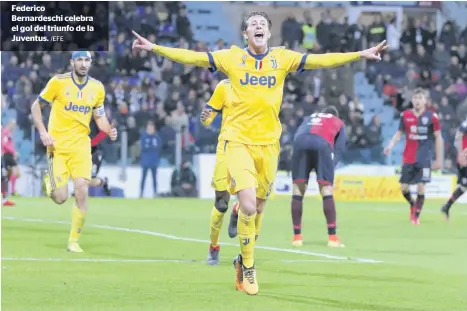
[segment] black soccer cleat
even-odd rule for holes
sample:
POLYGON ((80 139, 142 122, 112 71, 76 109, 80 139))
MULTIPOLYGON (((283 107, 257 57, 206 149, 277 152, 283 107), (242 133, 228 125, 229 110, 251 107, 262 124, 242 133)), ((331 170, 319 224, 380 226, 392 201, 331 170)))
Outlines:
POLYGON ((449 213, 449 207, 447 205, 443 205, 440 210, 446 220, 449 220, 450 216, 449 213))

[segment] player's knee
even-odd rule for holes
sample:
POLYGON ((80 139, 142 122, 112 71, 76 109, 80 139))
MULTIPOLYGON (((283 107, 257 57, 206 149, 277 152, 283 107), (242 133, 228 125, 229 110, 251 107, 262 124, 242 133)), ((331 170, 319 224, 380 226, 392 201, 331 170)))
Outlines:
POLYGON ((228 208, 228 204, 230 199, 230 194, 226 191, 216 191, 215 199, 215 203, 214 205, 217 210, 222 213, 224 213, 226 212, 228 208))
POLYGON ((425 192, 425 184, 421 183, 420 182, 417 186, 417 194, 419 195, 423 195, 425 192))
POLYGON ((302 182, 294 182, 292 186, 292 189, 293 195, 297 195, 304 196, 307 184, 302 182))
POLYGON ((326 196, 332 196, 333 194, 333 187, 330 185, 324 185, 320 187, 320 192, 323 197, 326 196))
POLYGON ((56 190, 52 192, 51 197, 53 201, 57 204, 61 204, 60 205, 66 202, 68 198, 68 192, 65 190, 67 189, 59 188, 61 189, 56 189, 56 190))
POLYGON ((245 189, 238 192, 238 197, 240 205, 240 208, 241 212, 249 216, 256 214, 256 196, 254 187, 249 189, 245 189))
POLYGON ((401 191, 404 192, 404 193, 409 191, 409 185, 407 184, 401 184, 400 187, 401 191))
POLYGON ((256 213, 259 214, 263 213, 266 203, 266 199, 256 198, 256 213))

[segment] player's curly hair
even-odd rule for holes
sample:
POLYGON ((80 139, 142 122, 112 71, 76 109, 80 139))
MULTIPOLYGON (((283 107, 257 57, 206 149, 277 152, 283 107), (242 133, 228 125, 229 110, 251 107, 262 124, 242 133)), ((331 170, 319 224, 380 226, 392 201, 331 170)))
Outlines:
POLYGON ((272 22, 271 20, 265 12, 254 11, 249 13, 243 18, 243 20, 241 26, 241 32, 246 31, 246 30, 248 26, 248 21, 251 17, 256 16, 258 15, 263 17, 267 20, 269 28, 270 30, 272 26, 272 22))
POLYGON ((430 92, 429 94, 428 90, 418 87, 419 88, 417 88, 413 91, 413 95, 417 95, 419 94, 423 96, 428 100, 430 99, 430 92))
POLYGON ((337 109, 333 106, 329 106, 325 108, 322 111, 322 113, 326 113, 331 114, 339 118, 339 113, 337 109))

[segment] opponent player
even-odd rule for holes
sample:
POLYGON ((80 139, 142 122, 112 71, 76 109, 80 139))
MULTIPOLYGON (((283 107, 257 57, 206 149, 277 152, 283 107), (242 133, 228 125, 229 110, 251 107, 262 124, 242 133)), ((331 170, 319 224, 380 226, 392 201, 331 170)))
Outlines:
POLYGON ((457 177, 457 186, 450 198, 446 203, 442 206, 441 211, 446 219, 448 221, 450 216, 449 213, 451 207, 458 198, 462 196, 467 189, 467 159, 466 155, 467 149, 467 118, 459 127, 456 133, 455 140, 455 146, 458 152, 457 159, 458 176, 457 177))
POLYGON ((229 111, 229 124, 224 133, 224 147, 229 175, 229 190, 231 194, 237 194, 240 208, 238 214, 238 231, 241 253, 235 263, 237 274, 237 288, 241 290, 239 275, 243 275, 243 288, 247 294, 255 295, 259 290, 254 262, 254 252, 257 210, 263 210, 275 178, 279 153, 279 140, 282 130, 278 115, 282 101, 285 77, 290 73, 310 69, 335 67, 361 59, 380 60, 380 52, 387 48, 384 41, 375 47, 361 52, 347 53, 335 53, 316 55, 301 54, 281 47, 272 48, 268 47, 268 40, 271 36, 271 21, 264 12, 252 12, 245 17, 241 26, 244 38, 248 40, 248 48, 243 49, 236 46, 213 52, 197 52, 184 49, 171 48, 153 44, 135 32, 136 39, 133 43, 133 48, 152 51, 173 61, 185 64, 208 68, 212 71, 220 70, 228 76, 232 85, 231 107, 229 111))
MULTIPOLYGON (((218 144, 216 150, 216 162, 212 179, 212 186, 215 191, 215 198, 214 207, 212 208, 210 224, 210 238, 211 242, 208 255, 207 262, 210 266, 219 264, 219 251, 220 253, 219 237, 225 213, 227 211, 230 198, 230 194, 227 190, 228 183, 227 178, 228 174, 226 161, 224 151, 224 145, 223 134, 226 127, 228 113, 229 103, 228 99, 231 91, 231 83, 227 78, 218 83, 211 98, 202 112, 200 119, 205 126, 209 126, 212 122, 218 113, 222 113, 222 117, 221 130, 218 137, 218 144)), ((238 205, 238 201, 234 205, 238 205)))
POLYGON ((407 109, 402 113, 399 128, 387 146, 384 150, 385 155, 388 155, 390 151, 399 140, 404 133, 406 137, 406 141, 403 156, 403 163, 400 181, 402 194, 410 205, 410 218, 413 225, 419 225, 419 217, 424 205, 425 193, 425 184, 431 182, 431 169, 437 170, 441 168, 442 160, 442 150, 443 140, 440 129, 440 123, 437 114, 425 108, 429 99, 427 91, 419 88, 414 91, 412 98, 413 109, 407 109), (409 185, 417 184, 417 198, 415 202, 412 200, 409 185), (434 144, 436 151, 436 159, 432 166, 433 152, 434 144))
POLYGON ((319 187, 323 202, 323 211, 326 217, 328 236, 328 247, 344 247, 336 234, 336 210, 333 195, 334 170, 345 150, 346 142, 346 138, 345 127, 343 121, 339 119, 337 110, 331 105, 321 113, 315 113, 305 118, 295 134, 293 145, 292 166, 293 192, 291 204, 291 212, 294 232, 293 245, 297 247, 302 246, 303 242, 301 231, 302 224, 303 198, 306 191, 311 171, 315 171, 319 187))
POLYGON ((83 252, 78 242, 83 227, 88 206, 88 187, 91 179, 92 163, 91 155, 90 128, 91 115, 93 115, 97 126, 113 140, 117 138, 117 130, 111 126, 106 116, 104 107, 105 91, 101 82, 87 75, 92 61, 90 52, 84 51, 77 51, 72 53, 70 63, 72 67, 72 71, 68 73, 57 75, 50 79, 44 90, 33 104, 31 109, 34 122, 39 132, 41 140, 47 148, 47 155, 49 163, 49 169, 44 178, 44 191, 56 204, 63 204, 68 198, 68 179, 72 177, 74 185, 75 201, 72 213, 72 223, 67 250, 73 252, 83 252), (51 105, 50 117, 47 130, 42 120, 41 105, 45 104, 51 105))
POLYGON ((1 182, 2 202, 2 206, 15 206, 14 202, 9 200, 8 197, 8 190, 9 176, 5 159, 2 155, 1 160, 1 182))
POLYGON ((19 169, 17 161, 17 152, 16 152, 13 140, 13 131, 16 126, 16 120, 10 120, 2 130, 2 140, 1 144, 2 152, 2 159, 4 159, 4 163, 8 173, 9 178, 8 179, 11 184, 10 190, 12 195, 15 196, 17 195, 16 188, 16 181, 19 175, 19 169))
MULTIPOLYGON (((91 122, 91 141, 92 163, 92 178, 90 182, 90 187, 97 187, 102 186, 106 195, 110 197, 110 191, 107 178, 102 178, 98 177, 98 173, 99 173, 102 162, 103 154, 102 148, 100 147, 100 143, 107 137, 106 133, 98 128, 96 122, 91 122)), ((115 127, 115 123, 113 121, 110 126, 115 127)))

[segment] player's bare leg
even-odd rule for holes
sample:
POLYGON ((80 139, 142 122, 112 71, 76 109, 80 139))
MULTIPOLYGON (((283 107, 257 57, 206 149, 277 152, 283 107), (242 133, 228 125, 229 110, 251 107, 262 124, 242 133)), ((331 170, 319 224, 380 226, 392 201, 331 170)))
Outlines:
POLYGON ((405 184, 401 183, 400 186, 400 187, 402 194, 406 200, 409 204, 410 212, 410 220, 412 220, 414 216, 416 209, 416 204, 412 198, 409 187, 409 184, 405 184))
POLYGON ((60 187, 56 188, 53 185, 54 182, 50 179, 52 178, 48 172, 44 175, 43 182, 43 190, 46 195, 47 196, 51 198, 55 203, 60 205, 66 202, 68 198, 69 194, 68 193, 68 184, 64 185, 60 187))
POLYGON ((291 211, 293 227, 294 235, 292 245, 296 247, 301 247, 303 244, 302 231, 301 233, 302 223, 303 203, 303 199, 307 186, 306 182, 294 182, 292 186, 292 192, 291 211))
POLYGON ((457 199, 463 195, 467 190, 467 187, 460 185, 458 185, 448 201, 441 207, 441 212, 447 221, 448 219, 449 221, 450 216, 449 212, 451 207, 457 199))
POLYGON ((417 198, 415 204, 415 209, 413 215, 411 219, 412 224, 417 225, 421 224, 420 223, 419 217, 423 208, 425 197, 425 184, 420 182, 417 186, 417 198))
POLYGON ((108 180, 107 178, 93 177, 90 182, 90 187, 103 187, 105 192, 107 196, 110 196, 110 190, 108 186, 108 180))
POLYGON ((67 250, 73 252, 84 252, 81 248, 78 243, 78 241, 84 225, 86 213, 88 208, 88 190, 90 181, 84 178, 75 178, 74 183, 75 203, 73 207, 72 216, 72 224, 68 244, 67 250))
POLYGON ((337 235, 336 220, 336 211, 335 204, 333 196, 333 189, 332 185, 324 184, 319 184, 320 192, 322 196, 323 202, 323 211, 325 215, 327 225, 328 235, 328 247, 346 247, 341 242, 337 235))
MULTIPOLYGON (((255 225, 256 211, 256 193, 255 188, 248 188, 239 191, 237 194, 240 206, 238 216, 238 234, 240 242, 241 256, 239 261, 242 262, 241 268, 243 271, 243 290, 250 295, 257 295, 259 288, 256 278, 256 272, 254 258, 255 235, 256 233, 255 225)), ((240 280, 237 279, 237 285, 240 280)), ((237 271, 238 276, 238 267, 236 267, 237 271)))
POLYGON ((219 251, 220 253, 219 237, 225 213, 227 211, 230 198, 230 195, 228 191, 219 191, 215 190, 215 198, 214 207, 212 208, 210 226, 210 240, 211 242, 207 259, 207 265, 219 265, 219 251))

